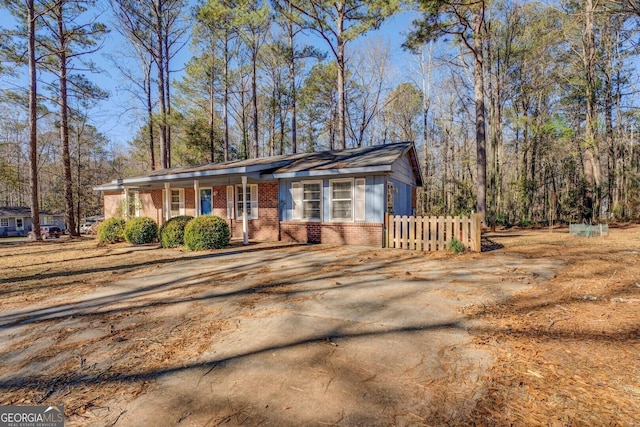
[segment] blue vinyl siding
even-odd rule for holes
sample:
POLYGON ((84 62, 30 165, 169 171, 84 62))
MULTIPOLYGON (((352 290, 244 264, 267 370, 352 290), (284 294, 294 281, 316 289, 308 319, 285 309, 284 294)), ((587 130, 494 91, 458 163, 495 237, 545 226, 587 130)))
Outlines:
POLYGON ((394 162, 392 172, 390 178, 396 182, 400 182, 406 184, 415 185, 416 181, 415 175, 410 163, 406 156, 401 158, 394 162))
POLYGON ((394 190, 393 207, 394 211, 394 215, 412 215, 414 214, 412 206, 412 190, 413 186, 390 178, 389 181, 393 184, 394 190))

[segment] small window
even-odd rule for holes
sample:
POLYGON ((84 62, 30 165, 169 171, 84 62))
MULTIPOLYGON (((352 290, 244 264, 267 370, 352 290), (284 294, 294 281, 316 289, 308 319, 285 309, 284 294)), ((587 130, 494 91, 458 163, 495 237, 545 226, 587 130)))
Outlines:
POLYGON ((9 227, 9 219, 7 218, 0 218, 0 227, 9 227))
POLYGON ((353 220, 353 180, 341 180, 339 181, 331 181, 331 214, 332 220, 351 221, 353 220))
POLYGON ((248 219, 258 219, 258 198, 257 196, 258 188, 257 184, 250 184, 246 186, 248 191, 247 198, 243 193, 243 185, 236 185, 236 211, 237 219, 243 219, 243 211, 246 204, 247 208, 247 215, 248 219))
POLYGON ((24 222, 23 218, 16 218, 16 229, 19 230, 23 230, 24 228, 24 222))

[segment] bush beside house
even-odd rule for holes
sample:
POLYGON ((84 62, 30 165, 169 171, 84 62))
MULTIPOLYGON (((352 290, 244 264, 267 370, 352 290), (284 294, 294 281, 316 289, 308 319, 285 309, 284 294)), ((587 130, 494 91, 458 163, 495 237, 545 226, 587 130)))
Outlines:
POLYGON ((124 235, 125 221, 124 219, 117 217, 113 217, 107 219, 100 224, 97 231, 98 241, 101 243, 115 243, 119 242, 124 241, 125 237, 124 235))
POLYGON ((145 244, 153 242, 158 237, 158 227, 156 223, 153 219, 146 217, 136 217, 127 221, 124 230, 124 237, 127 242, 133 244, 145 244))
POLYGON ((179 216, 172 218, 161 226, 158 235, 162 248, 173 248, 185 245, 184 244, 184 238, 185 228, 188 222, 192 220, 193 216, 179 216))
POLYGON ((184 243, 188 250, 194 251, 212 249, 221 249, 227 247, 230 242, 230 231, 229 226, 225 220, 218 216, 201 216, 193 219, 186 224, 184 232, 184 243))

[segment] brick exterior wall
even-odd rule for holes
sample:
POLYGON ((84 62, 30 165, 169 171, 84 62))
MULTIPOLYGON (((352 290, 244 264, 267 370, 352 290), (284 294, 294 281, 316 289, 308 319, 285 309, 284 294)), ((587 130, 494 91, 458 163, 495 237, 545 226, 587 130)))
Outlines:
POLYGON ((162 190, 149 190, 145 191, 140 191, 139 196, 141 204, 140 211, 140 215, 154 219, 158 224, 162 224, 164 221, 162 205, 162 190))
POLYGON ((212 214, 226 219, 229 223, 229 219, 227 217, 227 209, 226 190, 226 186, 213 186, 212 190, 213 192, 212 210, 212 214))
POLYGON ((184 194, 185 202, 185 215, 196 217, 195 204, 195 188, 185 188, 184 194))
POLYGON ((123 198, 123 193, 120 191, 105 191, 103 195, 104 211, 105 219, 112 217, 120 216, 120 208, 123 198))
MULTIPOLYGON (((258 219, 253 219, 248 221, 248 232, 250 240, 274 241, 278 241, 279 218, 278 211, 278 184, 274 182, 258 184, 258 219)), ((242 238, 242 219, 234 219, 230 223, 233 238, 242 238)), ((226 218, 227 214, 226 187, 223 187, 223 193, 218 192, 218 199, 224 199, 224 211, 222 217, 226 218)), ((214 211, 218 203, 214 202, 214 211)))
POLYGON ((342 223, 320 222, 292 222, 281 222, 281 240, 287 242, 310 243, 321 243, 339 245, 352 245, 363 246, 382 247, 383 243, 383 225, 371 223, 342 223))
MULTIPOLYGON (((249 238, 253 240, 294 242, 303 243, 321 243, 339 245, 350 245, 382 247, 383 241, 383 225, 370 223, 303 222, 296 221, 279 222, 279 213, 278 186, 277 182, 271 182, 258 184, 258 219, 249 220, 249 238)), ((162 189, 140 191, 140 215, 152 218, 159 224, 164 223, 162 189)), ((214 186, 212 190, 214 194, 213 199, 212 213, 225 219, 229 223, 233 238, 242 238, 242 221, 234 218, 230 220, 227 216, 227 193, 226 186, 214 186)), ((122 191, 104 193, 104 210, 106 218, 120 215, 120 208, 123 197, 122 191)), ((185 188, 185 211, 187 215, 195 216, 195 192, 193 188, 185 188)))

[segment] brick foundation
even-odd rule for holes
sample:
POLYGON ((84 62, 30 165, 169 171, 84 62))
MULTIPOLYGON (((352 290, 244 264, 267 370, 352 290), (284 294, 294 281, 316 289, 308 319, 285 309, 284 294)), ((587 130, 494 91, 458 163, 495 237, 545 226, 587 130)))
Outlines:
POLYGON ((339 245, 352 245, 361 246, 382 247, 383 231, 383 225, 370 223, 339 223, 317 222, 281 222, 281 240, 287 242, 310 243, 319 243, 339 245))

